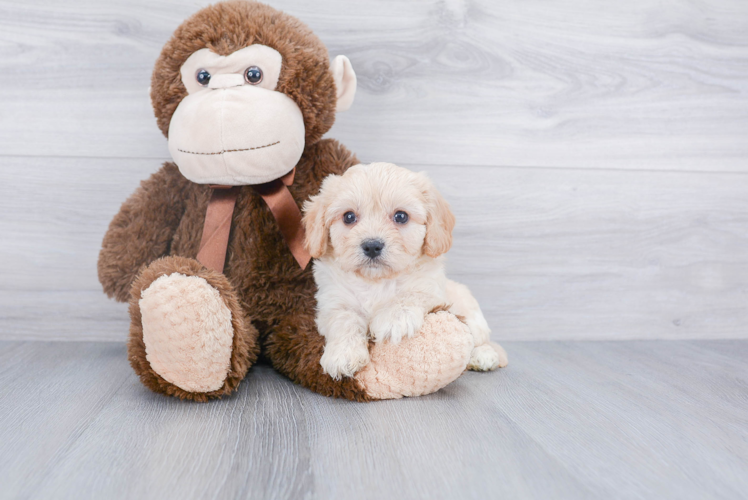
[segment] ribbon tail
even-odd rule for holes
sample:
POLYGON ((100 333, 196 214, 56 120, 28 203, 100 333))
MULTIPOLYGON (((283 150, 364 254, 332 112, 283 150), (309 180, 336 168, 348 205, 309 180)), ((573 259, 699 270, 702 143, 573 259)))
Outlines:
MULTIPOLYGON (((222 272, 225 264, 233 214, 240 188, 239 186, 220 186, 214 185, 212 194, 207 209, 197 260, 207 268, 222 272)), ((305 232, 302 223, 302 215, 287 186, 293 183, 295 168, 292 171, 280 178, 265 184, 253 186, 267 204, 277 223, 281 233, 295 259, 301 268, 305 269, 312 258, 304 247, 305 232)))
POLYGON ((206 267, 222 273, 224 268, 233 214, 240 187, 215 186, 206 211, 206 216, 203 228, 203 232, 197 256, 197 260, 206 267))
POLYGON ((286 242, 293 256, 301 268, 305 269, 312 257, 304 247, 305 233, 302 223, 302 215, 286 184, 282 182, 274 181, 272 190, 258 190, 261 196, 270 209, 279 226, 280 231, 286 242))

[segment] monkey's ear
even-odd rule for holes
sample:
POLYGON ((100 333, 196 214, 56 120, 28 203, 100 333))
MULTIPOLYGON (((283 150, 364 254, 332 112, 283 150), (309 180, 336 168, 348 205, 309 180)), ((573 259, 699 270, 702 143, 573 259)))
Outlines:
POLYGON ((338 55, 334 60, 332 64, 332 71, 337 92, 337 102, 336 111, 339 112, 348 110, 353 102, 355 96, 357 84, 357 79, 355 73, 349 60, 345 55, 338 55))

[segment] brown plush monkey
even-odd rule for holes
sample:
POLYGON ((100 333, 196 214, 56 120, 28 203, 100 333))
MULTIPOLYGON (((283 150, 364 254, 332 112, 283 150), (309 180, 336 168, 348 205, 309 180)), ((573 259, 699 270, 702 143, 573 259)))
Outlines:
POLYGON ((351 105, 355 91, 355 76, 348 60, 340 55, 331 65, 322 42, 302 22, 260 3, 233 0, 205 8, 183 23, 164 47, 153 71, 151 97, 158 125, 169 140, 169 148, 175 163, 167 162, 125 202, 106 233, 98 263, 99 278, 107 295, 130 303, 131 327, 128 348, 130 363, 145 385, 154 391, 199 402, 232 393, 261 353, 285 376, 321 394, 360 401, 424 394, 450 383, 465 369, 472 345, 469 332, 453 315, 443 311, 430 314, 419 336, 396 346, 372 346, 372 362, 355 377, 335 380, 324 374, 319 363, 325 342, 315 328, 314 281, 299 239, 299 206, 317 192, 326 175, 343 172, 358 161, 338 141, 321 138, 333 124, 335 112, 351 105))

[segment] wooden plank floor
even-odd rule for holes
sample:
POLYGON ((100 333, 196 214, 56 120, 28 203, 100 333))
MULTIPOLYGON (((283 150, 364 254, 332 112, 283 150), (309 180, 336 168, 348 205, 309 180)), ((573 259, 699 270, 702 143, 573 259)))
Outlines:
POLYGON ((748 340, 701 341, 549 342, 507 342, 510 368, 491 374, 468 373, 446 389, 427 397, 367 404, 328 399, 294 385, 265 366, 255 367, 234 398, 207 404, 188 403, 155 395, 141 386, 127 364, 124 344, 84 342, 0 342, 0 498, 177 498, 313 498, 326 499, 377 498, 596 498, 718 499, 745 498, 748 483, 748 340))

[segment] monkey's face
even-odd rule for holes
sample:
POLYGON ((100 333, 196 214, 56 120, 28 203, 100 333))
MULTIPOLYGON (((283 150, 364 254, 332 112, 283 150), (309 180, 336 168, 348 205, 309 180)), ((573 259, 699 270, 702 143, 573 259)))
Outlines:
POLYGON ((282 176, 296 165, 304 149, 305 130, 303 116, 297 104, 283 93, 276 90, 283 62, 280 52, 263 45, 252 45, 225 56, 220 56, 206 48, 194 52, 181 67, 181 79, 188 93, 174 112, 169 129, 169 151, 184 176, 196 183, 209 184, 240 185, 264 183, 282 176))
POLYGON ((326 48, 312 32, 298 20, 261 3, 244 1, 225 1, 206 7, 189 18, 178 28, 164 47, 156 63, 152 77, 151 98, 159 128, 168 136, 170 153, 183 175, 194 182, 204 184, 242 185, 263 183, 283 176, 295 167, 306 146, 319 140, 333 124, 336 111, 346 110, 351 104, 356 92, 356 76, 347 57, 338 55, 331 63, 326 48))

